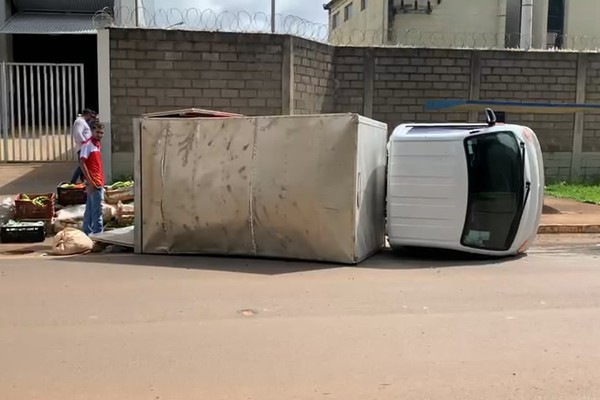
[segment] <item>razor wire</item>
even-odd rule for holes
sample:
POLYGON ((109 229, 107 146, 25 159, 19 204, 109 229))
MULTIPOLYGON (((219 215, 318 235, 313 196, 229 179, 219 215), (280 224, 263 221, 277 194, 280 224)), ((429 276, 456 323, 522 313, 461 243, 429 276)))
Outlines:
MULTIPOLYGON (((176 8, 166 9, 156 9, 119 7, 114 9, 105 8, 96 12, 93 18, 94 28, 121 27, 138 27, 164 29, 177 29, 211 31, 250 33, 271 33, 271 15, 260 12, 255 13, 244 11, 227 11, 219 12, 212 9, 200 9, 196 8, 180 9, 176 8)), ((328 41, 328 25, 317 23, 295 16, 277 14, 275 18, 276 24, 276 33, 293 35, 317 41, 328 41)))
MULTIPOLYGON (((319 42, 340 46, 356 46, 411 47, 474 49, 520 49, 521 35, 517 33, 500 34, 473 32, 446 32, 411 29, 373 30, 362 30, 340 27, 330 30, 327 24, 313 22, 297 16, 275 14, 275 33, 291 35, 319 42)), ((120 7, 112 9, 107 7, 95 13, 93 17, 94 28, 123 27, 131 28, 138 27, 152 29, 185 30, 220 32, 255 33, 271 33, 271 15, 266 13, 242 11, 219 11, 212 9, 186 8, 157 9, 120 7)), ((548 50, 600 51, 600 37, 563 35, 550 33, 550 41, 544 48, 548 50)))

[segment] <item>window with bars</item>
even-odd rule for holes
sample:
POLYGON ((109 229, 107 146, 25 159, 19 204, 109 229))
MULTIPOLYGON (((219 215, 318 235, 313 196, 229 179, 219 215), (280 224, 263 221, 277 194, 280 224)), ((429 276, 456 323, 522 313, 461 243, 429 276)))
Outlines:
POLYGON ((344 11, 344 21, 348 21, 352 16, 353 7, 353 3, 352 2, 345 6, 344 11))
POLYGON ((339 12, 337 13, 335 13, 332 18, 332 29, 336 29, 339 25, 339 12))
POLYGON ((431 14, 436 6, 442 3, 442 0, 392 0, 393 7, 394 11, 398 12, 407 13, 424 13, 431 14))

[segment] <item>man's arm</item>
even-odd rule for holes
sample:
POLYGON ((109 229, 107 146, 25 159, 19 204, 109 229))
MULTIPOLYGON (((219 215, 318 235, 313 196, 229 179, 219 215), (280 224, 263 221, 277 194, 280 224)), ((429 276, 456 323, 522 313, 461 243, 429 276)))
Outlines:
POLYGON ((102 188, 93 180, 93 179, 90 174, 86 164, 86 161, 89 156, 89 149, 88 147, 84 145, 81 150, 80 161, 80 166, 83 173, 85 180, 90 183, 88 184, 98 189, 102 188))
POLYGON ((80 161, 80 166, 85 179, 88 182, 90 186, 97 187, 96 184, 91 177, 89 173, 89 171, 85 162, 87 158, 81 158, 80 161))
POLYGON ((85 142, 87 139, 84 133, 86 128, 84 123, 83 122, 82 124, 80 120, 78 120, 74 123, 73 130, 73 138, 75 142, 80 144, 85 142))

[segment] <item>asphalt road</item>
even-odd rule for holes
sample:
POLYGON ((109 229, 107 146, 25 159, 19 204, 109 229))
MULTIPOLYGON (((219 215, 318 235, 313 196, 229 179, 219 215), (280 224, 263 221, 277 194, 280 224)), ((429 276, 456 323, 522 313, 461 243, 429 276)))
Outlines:
POLYGON ((600 399, 600 276, 598 236, 543 238, 527 257, 496 262, 468 259, 446 254, 415 258, 404 254, 382 254, 357 267, 235 259, 96 255, 66 259, 39 257, 0 257, 0 396, 1 400, 190 399, 345 399, 600 399))

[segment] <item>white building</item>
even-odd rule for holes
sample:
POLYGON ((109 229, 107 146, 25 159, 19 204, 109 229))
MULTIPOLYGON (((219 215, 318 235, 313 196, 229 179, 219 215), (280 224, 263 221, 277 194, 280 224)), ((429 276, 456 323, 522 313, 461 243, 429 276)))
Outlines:
POLYGON ((597 20, 600 13, 600 1, 596 0, 332 0, 324 6, 329 12, 329 32, 331 42, 335 44, 364 45, 401 44, 406 45, 451 47, 514 47, 518 46, 540 48, 555 46, 581 50, 598 47, 600 43, 600 25, 597 20))

